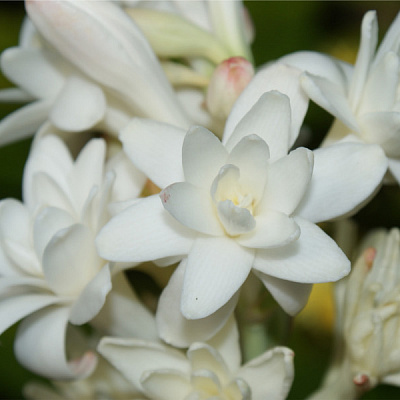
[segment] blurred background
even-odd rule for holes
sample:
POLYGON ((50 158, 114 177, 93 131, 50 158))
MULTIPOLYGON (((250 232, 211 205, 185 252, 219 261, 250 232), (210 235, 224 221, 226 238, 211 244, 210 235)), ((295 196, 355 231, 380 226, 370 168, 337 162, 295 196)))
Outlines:
MULTIPOLYGON (((400 10, 400 2, 370 1, 246 1, 245 3, 254 22, 256 33, 253 49, 257 66, 286 54, 300 50, 310 50, 328 53, 346 61, 354 62, 359 41, 360 23, 365 12, 372 9, 377 10, 381 37, 400 10)), ((311 299, 305 310, 293 322, 290 336, 284 339, 281 344, 291 347, 295 353, 295 379, 288 399, 303 399, 317 388, 330 359, 332 342, 331 331, 334 318, 334 314, 329 285, 315 285, 311 299)), ((28 380, 39 379, 18 365, 13 355, 13 338, 15 326, 0 337, 0 399, 22 399, 21 389, 28 380)), ((29 151, 30 141, 26 140, 0 149, 0 198, 10 197, 21 198, 21 181, 24 163, 29 151)), ((400 226, 400 190, 395 186, 384 188, 369 206, 355 217, 364 230, 376 226, 400 226)), ((17 44, 20 25, 24 17, 24 3, 20 1, 0 1, 0 51, 17 44)), ((329 127, 332 120, 329 115, 312 104, 305 122, 313 128, 311 146, 317 146, 329 127)), ((380 386, 364 396, 363 399, 400 399, 400 388, 388 386, 380 386)), ((0 103, 0 119, 19 106, 0 103)), ((13 86, 0 74, 0 88, 13 86)))

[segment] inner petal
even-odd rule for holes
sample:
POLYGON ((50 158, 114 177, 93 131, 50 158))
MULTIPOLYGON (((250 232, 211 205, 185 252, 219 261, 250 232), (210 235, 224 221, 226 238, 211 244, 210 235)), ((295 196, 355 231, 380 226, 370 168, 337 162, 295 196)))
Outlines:
POLYGON ((240 206, 236 206, 231 200, 226 200, 218 203, 217 208, 218 215, 227 233, 231 236, 236 236, 245 233, 249 232, 255 228, 256 222, 249 209, 240 206))

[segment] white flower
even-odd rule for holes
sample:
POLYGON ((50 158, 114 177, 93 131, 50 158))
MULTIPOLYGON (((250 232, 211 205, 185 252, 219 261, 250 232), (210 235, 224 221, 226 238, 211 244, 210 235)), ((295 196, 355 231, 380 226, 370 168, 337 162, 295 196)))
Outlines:
MULTIPOLYGON (((105 144, 103 140, 95 139, 89 142, 74 162, 64 143, 55 136, 49 135, 38 141, 33 148, 25 168, 24 179, 24 203, 11 199, 1 200, 0 210, 0 333, 19 320, 24 318, 18 329, 15 344, 16 357, 26 367, 40 374, 60 379, 86 376, 92 371, 96 363, 96 356, 90 351, 80 361, 70 362, 66 359, 65 339, 67 322, 80 325, 91 320, 99 313, 112 286, 112 276, 111 265, 97 255, 94 240, 98 231, 109 218, 107 207, 115 194, 120 197, 121 191, 112 191, 116 183, 114 171, 105 172, 105 144)), ((124 282, 118 282, 115 293, 110 298, 111 303, 122 303, 117 299, 124 282)), ((124 289, 128 294, 128 300, 136 304, 138 299, 124 289)), ((134 182, 132 176, 122 183, 126 185, 134 182)), ((119 321, 116 314, 115 322, 119 321)))
POLYGON ((400 39, 400 16, 393 22, 385 37, 377 50, 378 30, 377 20, 375 11, 369 11, 364 17, 361 30, 361 42, 356 62, 354 67, 325 55, 309 52, 301 52, 283 57, 280 61, 297 67, 306 71, 301 79, 302 86, 310 98, 337 118, 326 140, 326 144, 332 143, 344 138, 361 141, 365 143, 375 143, 381 146, 387 155, 389 171, 395 179, 400 183, 400 106, 399 89, 400 67, 399 55, 400 39))
POLYGON ((293 352, 289 349, 282 347, 277 347, 268 351, 240 367, 240 353, 237 334, 233 329, 227 329, 222 332, 220 337, 211 343, 193 343, 189 348, 186 355, 178 350, 160 344, 147 341, 123 339, 105 338, 100 342, 98 350, 107 359, 150 399, 159 400, 203 399, 246 400, 282 399, 286 398, 293 379, 293 352))
POLYGON ((375 190, 386 169, 386 161, 381 149, 374 145, 367 146, 356 143, 344 143, 314 152, 301 148, 287 154, 297 135, 307 103, 296 88, 298 72, 280 65, 265 70, 254 79, 241 95, 227 121, 223 144, 210 132, 201 127, 193 128, 187 134, 179 129, 151 121, 136 119, 123 131, 121 137, 125 150, 135 164, 147 174, 163 191, 160 199, 156 196, 141 199, 112 219, 102 230, 97 239, 98 250, 105 259, 123 261, 139 261, 188 256, 182 292, 181 311, 186 318, 193 319, 208 317, 226 304, 239 289, 251 270, 255 272, 286 311, 294 315, 305 305, 312 283, 336 280, 349 273, 350 263, 338 247, 315 223, 351 212, 375 190), (271 92, 258 96, 270 85, 288 87, 293 106, 291 111, 288 97, 278 92, 271 92))

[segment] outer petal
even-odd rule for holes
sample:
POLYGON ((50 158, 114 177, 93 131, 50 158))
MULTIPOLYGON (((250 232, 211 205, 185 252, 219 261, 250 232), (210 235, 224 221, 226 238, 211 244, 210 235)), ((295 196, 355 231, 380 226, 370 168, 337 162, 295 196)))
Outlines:
POLYGON ((110 271, 110 267, 107 263, 93 279, 89 282, 73 305, 70 312, 69 321, 74 324, 79 325, 83 324, 89 321, 97 315, 104 304, 108 293, 109 293, 112 287, 110 271))
POLYGON ((193 231, 184 227, 172 217, 168 213, 163 207, 158 195, 153 196, 141 199, 111 219, 100 232, 96 241, 99 253, 103 258, 115 261, 132 262, 148 261, 166 257, 187 254, 191 247, 195 235, 193 231))
MULTIPOLYGON (((235 103, 225 125, 224 138, 224 143, 226 143, 232 134, 239 122, 258 100, 263 93, 273 90, 276 90, 288 96, 290 101, 291 113, 291 127, 290 132, 289 147, 293 144, 298 134, 306 112, 308 107, 308 99, 303 92, 299 83, 300 70, 278 63, 274 63, 263 68, 256 74, 235 103)), ((262 134, 255 132, 248 132, 251 133, 257 133, 260 137, 262 134)))
POLYGON ((322 282, 335 281, 340 279, 349 273, 350 269, 350 262, 334 241, 316 225, 300 218, 296 216, 295 220, 301 229, 301 234, 298 240, 280 248, 264 250, 258 250, 254 262, 254 268, 264 273, 278 278, 301 283, 317 283, 322 282))
POLYGON ((288 97, 276 91, 273 91, 262 94, 261 96, 253 106, 243 117, 237 124, 232 134, 228 137, 224 136, 223 138, 228 150, 233 149, 246 135, 255 134, 263 139, 268 145, 271 159, 274 160, 286 155, 291 143, 290 133, 291 119, 291 114, 290 103, 288 97))
POLYGON ((84 378, 91 374, 95 368, 97 363, 97 356, 89 350, 81 359, 68 362, 66 358, 65 343, 65 338, 69 308, 47 308, 34 314, 23 321, 20 325, 18 329, 14 345, 15 354, 18 361, 25 367, 41 375, 54 379, 73 379, 84 378))
POLYGON ((170 344, 176 347, 188 347, 191 343, 199 341, 203 342, 209 339, 217 333, 225 324, 230 315, 232 314, 238 300, 238 293, 233 296, 226 304, 213 314, 205 318, 197 320, 190 320, 185 318, 180 310, 181 297, 184 275, 188 259, 184 259, 175 271, 161 295, 159 300, 156 317, 157 326, 161 339, 170 344))
POLYGON ((303 148, 298 148, 290 153, 288 156, 284 157, 269 165, 266 186, 262 200, 255 213, 262 215, 266 210, 274 210, 282 212, 290 216, 298 205, 306 192, 313 172, 314 158, 313 154, 310 150, 303 148))
POLYGON ((204 318, 212 314, 227 303, 244 282, 252 266, 254 257, 254 252, 242 247, 233 239, 225 237, 200 238, 199 236, 196 240, 189 254, 184 280, 181 304, 181 310, 183 315, 189 319, 195 319, 204 318))
POLYGON ((256 275, 260 278, 265 286, 281 307, 282 307, 284 311, 290 315, 296 315, 305 307, 312 289, 312 284, 301 283, 293 282, 281 279, 255 271, 256 275))
POLYGON ((51 122, 57 127, 62 130, 73 132, 77 132, 90 129, 102 119, 105 113, 106 107, 106 101, 105 96, 100 87, 87 80, 77 76, 73 76, 69 78, 56 99, 49 116, 51 122))
POLYGON ((399 184, 400 184, 400 160, 392 159, 390 159, 388 160, 389 164, 389 169, 391 173, 399 184))
POLYGON ((358 132, 359 128, 358 127, 357 121, 354 115, 355 110, 352 109, 351 104, 348 100, 347 95, 340 86, 336 85, 325 78, 305 72, 300 79, 302 87, 310 98, 316 103, 337 118, 344 122, 351 130, 358 132))
POLYGON ((243 379, 251 387, 252 400, 263 400, 267 399, 276 400, 282 400, 286 398, 291 387, 294 378, 293 351, 284 347, 277 347, 266 352, 262 355, 252 360, 246 364, 238 371, 237 376, 243 379))
POLYGON ((2 296, 0 299, 0 333, 2 333, 19 320, 45 307, 59 302, 61 298, 51 295, 42 293, 42 294, 17 294, 13 296, 7 293, 6 297, 2 296))
POLYGON ((376 145, 367 145, 360 143, 339 143, 325 148, 321 148, 314 151, 314 168, 313 175, 309 189, 296 211, 295 214, 314 222, 319 222, 356 212, 374 193, 380 184, 387 169, 387 159, 381 148, 376 145))
POLYGON ((184 354, 177 350, 169 348, 161 344, 135 339, 127 339, 107 338, 101 340, 98 347, 98 351, 137 388, 141 388, 141 378, 146 371, 163 370, 168 369, 185 374, 189 380, 190 367, 189 363, 184 354))
POLYGON ((228 156, 228 152, 215 135, 203 127, 195 126, 190 129, 186 135, 183 143, 182 152, 182 164, 186 181, 198 186, 203 187, 209 190, 212 182, 220 169, 226 162, 228 156))
POLYGON ((184 181, 184 177, 182 165, 182 146, 185 135, 185 131, 175 127, 150 120, 135 118, 130 122, 128 126, 121 131, 120 138, 123 144, 124 150, 134 165, 142 171, 157 185, 161 188, 163 188, 175 182, 184 181))
POLYGON ((156 341, 159 340, 157 331, 155 318, 145 306, 140 301, 123 273, 118 273, 112 277, 112 290, 108 293, 105 304, 96 317, 91 321, 91 325, 102 331, 106 334, 121 337, 132 337, 156 341))

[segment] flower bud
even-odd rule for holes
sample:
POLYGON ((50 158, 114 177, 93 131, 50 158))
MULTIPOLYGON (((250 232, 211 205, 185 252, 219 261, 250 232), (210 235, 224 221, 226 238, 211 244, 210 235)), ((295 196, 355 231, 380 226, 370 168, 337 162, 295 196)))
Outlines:
POLYGON ((254 69, 251 63, 242 57, 231 57, 220 64, 215 70, 211 78, 206 97, 206 106, 209 111, 215 118, 223 120, 227 118, 235 101, 250 81, 254 75, 254 69))

